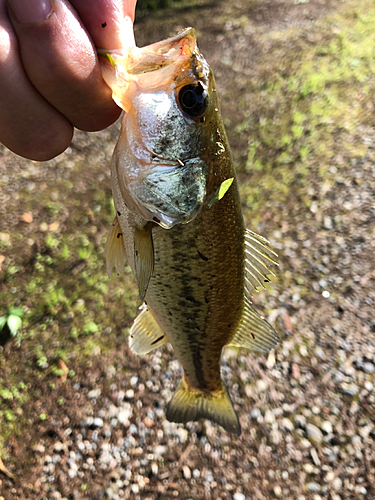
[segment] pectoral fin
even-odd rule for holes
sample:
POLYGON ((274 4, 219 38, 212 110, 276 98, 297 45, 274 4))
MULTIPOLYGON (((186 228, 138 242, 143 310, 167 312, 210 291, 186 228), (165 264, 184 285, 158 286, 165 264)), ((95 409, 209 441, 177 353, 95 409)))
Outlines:
POLYGON ((138 354, 145 354, 163 345, 169 341, 154 318, 152 314, 147 307, 145 303, 141 307, 141 312, 136 318, 131 328, 129 339, 129 345, 132 351, 138 354))
POLYGON ((278 336, 270 324, 261 316, 257 312, 252 306, 250 301, 246 296, 245 301, 245 306, 241 322, 233 338, 228 345, 238 347, 243 347, 254 351, 267 352, 276 346, 279 340, 278 336))
POLYGON ((143 228, 135 228, 134 239, 134 255, 135 275, 138 285, 140 299, 144 300, 148 285, 153 272, 154 264, 154 252, 151 225, 147 225, 143 228))
POLYGON ((116 216, 114 220, 106 242, 104 254, 106 259, 106 267, 108 276, 111 277, 113 267, 115 267, 118 274, 123 270, 126 260, 126 255, 125 250, 124 241, 121 229, 117 216, 116 216))

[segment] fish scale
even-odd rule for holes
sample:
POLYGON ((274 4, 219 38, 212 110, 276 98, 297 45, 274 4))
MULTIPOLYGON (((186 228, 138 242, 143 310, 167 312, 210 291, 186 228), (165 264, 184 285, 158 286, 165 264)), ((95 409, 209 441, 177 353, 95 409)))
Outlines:
POLYGON ((146 301, 149 308, 158 319, 158 323, 168 338, 185 370, 185 377, 192 387, 214 391, 222 387, 219 367, 222 348, 233 336, 241 318, 243 306, 244 266, 243 224, 237 188, 233 185, 233 190, 215 207, 203 209, 192 224, 180 225, 168 231, 156 229, 153 236, 155 260, 154 274, 151 278, 146 295, 146 301), (218 219, 226 220, 231 219, 234 223, 221 226, 216 223, 218 219), (198 255, 198 250, 209 259, 205 261, 198 255), (170 316, 172 304, 176 304, 170 316), (193 297, 194 303, 187 298, 193 297))

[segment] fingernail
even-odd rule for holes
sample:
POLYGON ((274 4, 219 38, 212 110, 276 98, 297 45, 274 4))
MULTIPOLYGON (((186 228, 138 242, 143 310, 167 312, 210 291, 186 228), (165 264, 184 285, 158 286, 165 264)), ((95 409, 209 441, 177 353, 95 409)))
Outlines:
POLYGON ((40 22, 44 20, 49 16, 52 11, 52 6, 50 0, 11 0, 9 3, 12 12, 18 22, 30 24, 40 22))

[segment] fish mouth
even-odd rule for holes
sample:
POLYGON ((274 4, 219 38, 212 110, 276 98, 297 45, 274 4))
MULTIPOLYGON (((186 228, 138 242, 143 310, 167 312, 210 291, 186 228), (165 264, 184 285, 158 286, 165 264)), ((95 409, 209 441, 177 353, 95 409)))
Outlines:
POLYGON ((175 62, 178 57, 183 56, 190 56, 197 48, 196 33, 194 28, 188 27, 174 36, 144 47, 132 47, 124 49, 115 49, 111 50, 101 49, 96 49, 100 55, 110 54, 109 55, 116 66, 119 61, 125 68, 126 73, 133 75, 138 75, 152 71, 158 70, 175 62))
POLYGON ((131 107, 131 97, 135 92, 152 91, 157 91, 173 83, 178 86, 178 78, 185 79, 189 73, 193 80, 206 80, 209 70, 207 64, 197 47, 196 31, 192 28, 187 28, 176 35, 167 39, 141 48, 135 47, 124 49, 108 50, 98 49, 99 55, 110 56, 111 64, 107 61, 101 66, 103 78, 112 91, 112 99, 127 113, 131 107))

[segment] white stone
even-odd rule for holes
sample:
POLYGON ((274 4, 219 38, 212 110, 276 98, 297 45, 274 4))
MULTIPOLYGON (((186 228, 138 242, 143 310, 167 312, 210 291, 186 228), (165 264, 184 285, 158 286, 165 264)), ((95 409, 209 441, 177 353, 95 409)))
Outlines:
POLYGON ((185 465, 185 466, 182 467, 183 474, 185 478, 186 479, 190 479, 191 477, 191 471, 189 467, 185 465))
POLYGON ((320 426, 321 430, 327 434, 331 434, 333 431, 333 427, 330 421, 326 420, 320 424, 320 426))
POLYGON ((272 411, 270 410, 266 410, 264 418, 264 421, 269 424, 273 423, 275 421, 275 417, 272 411))
POLYGON ((268 383, 265 381, 261 379, 257 381, 257 388, 259 392, 264 392, 268 387, 268 383))
POLYGON ((340 477, 337 477, 333 480, 332 485, 333 489, 337 491, 337 490, 341 489, 342 485, 342 481, 340 477))
POLYGON ((292 432, 294 430, 294 426, 291 420, 287 418, 283 418, 281 422, 281 426, 286 430, 290 432, 292 432))
POLYGON ((246 498, 244 494, 240 492, 236 492, 233 496, 233 500, 246 500, 246 498))
POLYGON ((88 392, 88 398, 93 399, 97 399, 101 394, 101 389, 94 389, 88 392))
POLYGON ((163 445, 159 445, 155 447, 154 452, 156 456, 160 456, 164 455, 167 451, 167 446, 163 445))
POLYGON ((307 435, 309 438, 309 439, 313 441, 320 442, 323 440, 323 435, 320 429, 313 424, 310 423, 306 425, 306 429, 307 435))

